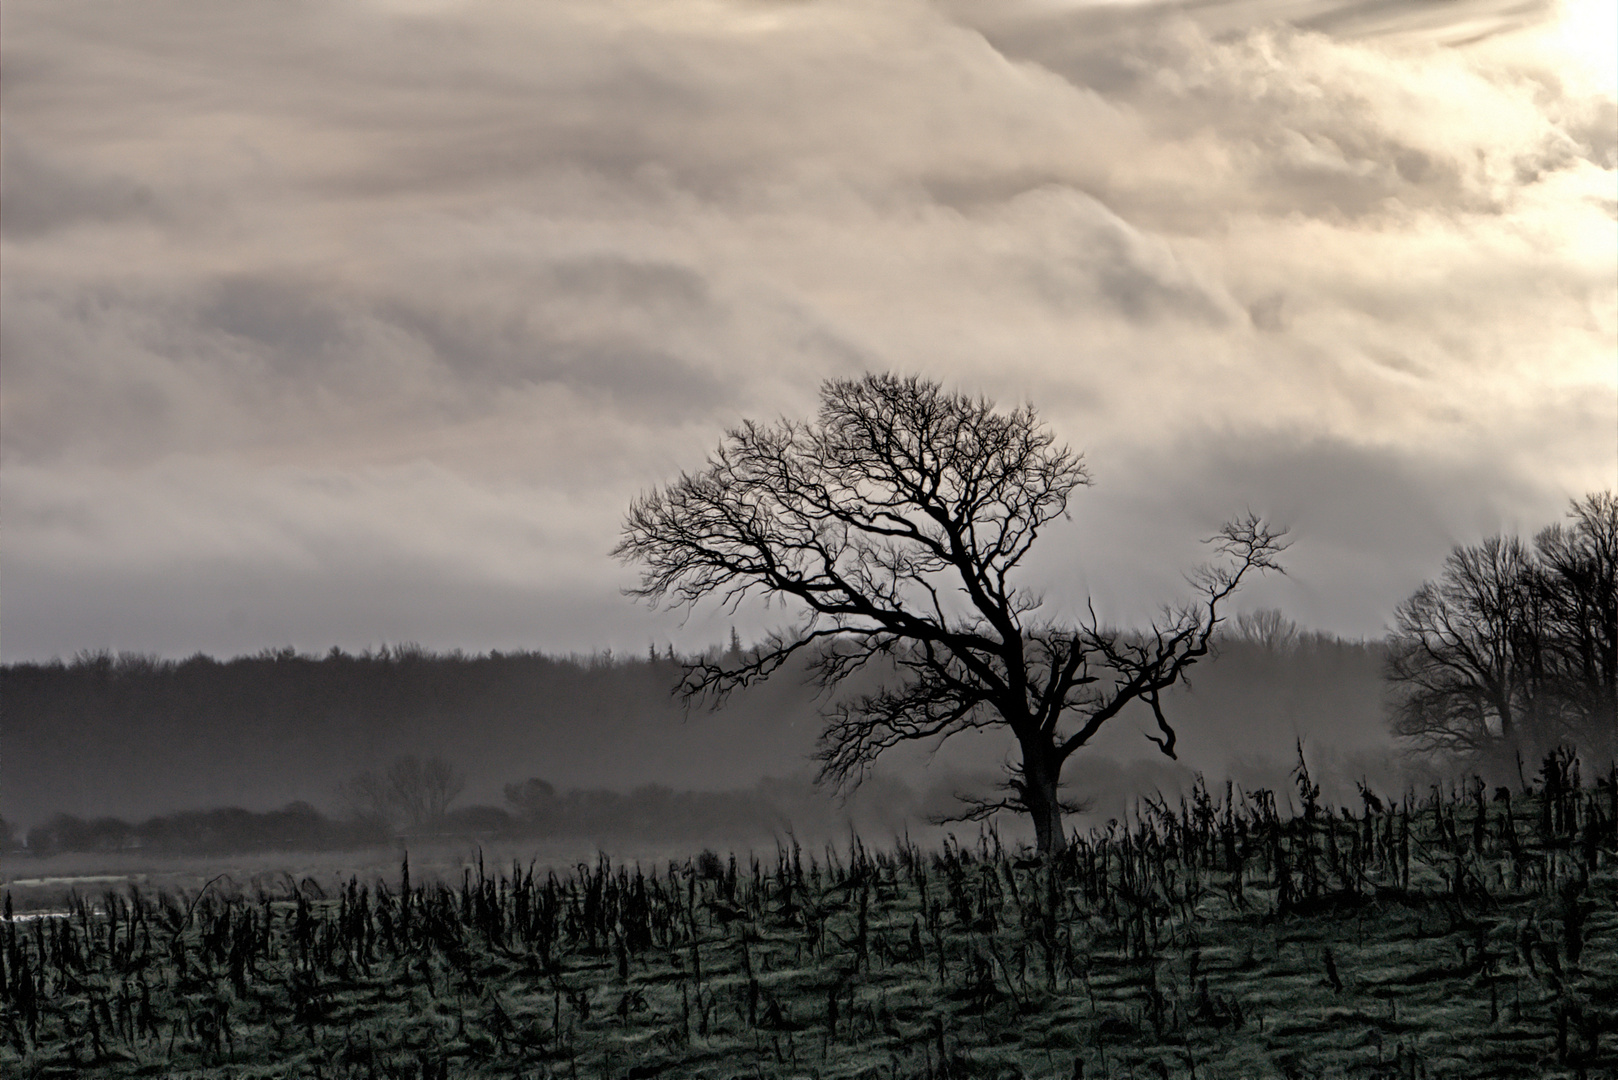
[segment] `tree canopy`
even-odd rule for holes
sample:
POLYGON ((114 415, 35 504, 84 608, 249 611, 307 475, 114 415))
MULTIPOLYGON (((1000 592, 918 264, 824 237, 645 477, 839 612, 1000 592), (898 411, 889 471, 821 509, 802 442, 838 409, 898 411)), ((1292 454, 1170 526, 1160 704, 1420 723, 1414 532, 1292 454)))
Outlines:
POLYGON ((630 508, 615 555, 643 567, 637 597, 678 608, 709 602, 733 608, 751 596, 786 604, 799 618, 747 651, 689 664, 681 688, 687 698, 715 698, 768 677, 798 655, 827 690, 863 670, 882 675, 875 689, 833 699, 818 750, 823 781, 856 785, 882 753, 906 741, 942 739, 973 729, 1006 727, 1021 749, 1001 799, 973 801, 971 814, 1013 809, 1032 815, 1041 851, 1060 850, 1065 843, 1058 786, 1063 763, 1133 701, 1150 708, 1159 734, 1147 736, 1173 758, 1176 736, 1158 696, 1209 650, 1224 604, 1250 572, 1278 569, 1283 535, 1253 514, 1229 523, 1211 541, 1219 558, 1191 575, 1198 595, 1140 632, 1104 627, 1091 605, 1086 619, 1069 624, 1041 616, 1042 596, 1020 583, 1022 565, 1047 525, 1067 514, 1073 493, 1091 481, 1081 456, 1059 442, 1029 404, 1003 411, 985 398, 953 393, 926 379, 871 374, 824 383, 815 420, 745 423, 728 433, 706 467, 640 497, 630 508))
POLYGON ((1453 548, 1438 579, 1424 584, 1397 609, 1386 672, 1395 696, 1393 729, 1420 748, 1481 758, 1541 755, 1567 744, 1606 760, 1618 752, 1615 725, 1618 679, 1618 499, 1606 491, 1572 502, 1568 524, 1556 523, 1539 532, 1531 546, 1514 537, 1493 536, 1476 545, 1453 548))

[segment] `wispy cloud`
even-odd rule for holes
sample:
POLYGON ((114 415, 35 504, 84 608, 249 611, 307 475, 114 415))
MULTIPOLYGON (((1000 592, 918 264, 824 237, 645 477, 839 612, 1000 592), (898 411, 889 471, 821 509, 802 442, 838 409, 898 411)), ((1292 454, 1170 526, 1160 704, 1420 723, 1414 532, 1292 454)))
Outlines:
POLYGON ((1102 584, 1120 610, 1155 604, 1223 507, 1272 506, 1296 518, 1295 575, 1271 597, 1327 628, 1368 635, 1453 541, 1554 519, 1567 496, 1618 482, 1615 280, 1618 102, 1597 76, 1569 60, 1553 2, 1408 5, 1297 0, 1211 3, 630 2, 233 8, 177 0, 127 7, 25 0, 7 7, 0 484, 6 507, 4 653, 12 657, 107 645, 175 652, 392 640, 582 648, 713 629, 652 620, 616 595, 626 575, 604 555, 633 493, 699 463, 725 426, 743 417, 806 412, 819 379, 875 367, 919 371, 1008 400, 1032 399, 1095 466, 1100 485, 1080 508, 1088 562, 1054 553, 1046 567, 1058 589, 1102 584), (276 610, 271 624, 229 615, 276 610))

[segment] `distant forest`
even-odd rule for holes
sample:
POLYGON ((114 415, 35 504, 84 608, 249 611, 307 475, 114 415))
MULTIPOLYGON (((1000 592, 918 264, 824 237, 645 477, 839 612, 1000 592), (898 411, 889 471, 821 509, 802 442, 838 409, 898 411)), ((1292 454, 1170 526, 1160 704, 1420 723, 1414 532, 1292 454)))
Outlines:
MULTIPOLYGON (((627 793, 598 789, 551 794, 540 800, 508 798, 506 806, 470 805, 454 809, 416 828, 369 814, 324 814, 307 802, 294 802, 275 810, 256 812, 236 807, 184 811, 133 822, 110 816, 89 819, 60 813, 7 840, 39 855, 72 852, 214 855, 257 852, 343 850, 388 844, 399 838, 408 845, 451 839, 475 841, 572 841, 575 848, 726 844, 744 848, 791 836, 817 843, 846 834, 850 824, 874 835, 925 815, 914 793, 901 784, 879 782, 854 805, 839 806, 816 794, 809 783, 770 780, 746 790, 718 792, 679 792, 652 784, 627 793)), ((511 786, 512 791, 531 791, 534 781, 511 786)))
MULTIPOLYGON (((318 815, 337 822, 353 815, 338 793, 356 776, 407 754, 442 757, 467 779, 457 807, 511 809, 503 789, 534 777, 576 801, 590 794, 606 814, 611 792, 661 791, 664 802, 686 792, 748 792, 767 777, 787 777, 806 791, 822 703, 801 679, 780 678, 731 698, 722 709, 685 711, 670 693, 680 674, 679 661, 667 656, 564 658, 533 653, 437 654, 406 647, 313 656, 282 650, 222 661, 201 655, 179 662, 110 654, 82 655, 69 662, 9 664, 0 669, 0 815, 21 833, 61 814, 138 820, 212 807, 318 815)), ((1123 721, 1073 762, 1074 797, 1099 797, 1098 810, 1131 794, 1119 784, 1173 782, 1196 770, 1254 785, 1283 786, 1300 737, 1320 770, 1349 788, 1361 775, 1391 785, 1397 770, 1383 709, 1383 645, 1303 634, 1273 640, 1231 639, 1165 700, 1183 731, 1180 764, 1165 762, 1140 735, 1150 720, 1123 721)), ((1008 747, 988 738, 884 763, 891 811, 935 804, 941 791, 972 777, 991 783, 1008 747)), ((729 805, 724 813, 743 816, 755 810, 729 805)))

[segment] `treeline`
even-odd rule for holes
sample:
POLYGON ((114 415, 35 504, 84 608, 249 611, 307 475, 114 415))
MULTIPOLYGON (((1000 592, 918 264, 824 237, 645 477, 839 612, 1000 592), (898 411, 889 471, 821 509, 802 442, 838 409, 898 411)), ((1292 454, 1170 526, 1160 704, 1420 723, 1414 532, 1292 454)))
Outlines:
POLYGON ((334 650, 320 657, 283 650, 225 660, 199 655, 176 662, 135 655, 83 654, 67 662, 9 664, 0 669, 0 717, 7 737, 0 814, 13 821, 36 822, 57 811, 134 818, 190 806, 244 804, 261 809, 297 800, 327 805, 341 783, 402 753, 447 756, 468 773, 468 798, 493 802, 513 773, 558 776, 581 788, 663 783, 676 787, 735 786, 739 780, 718 775, 712 746, 726 746, 725 770, 739 774, 741 784, 790 770, 813 742, 813 724, 791 727, 791 719, 812 717, 812 704, 790 684, 741 702, 721 714, 686 717, 669 692, 681 672, 675 659, 557 658, 537 653, 434 654, 409 646, 356 654, 334 650))
POLYGON ((770 780, 752 789, 717 792, 679 791, 651 784, 627 793, 595 788, 558 793, 545 781, 534 779, 507 786, 507 806, 474 805, 448 810, 425 822, 398 823, 374 813, 330 817, 306 802, 295 802, 265 813, 235 807, 197 810, 157 816, 135 823, 109 816, 88 819, 61 813, 26 831, 24 851, 37 857, 64 853, 235 854, 268 851, 344 850, 407 841, 459 838, 482 840, 572 840, 610 846, 674 843, 758 843, 789 835, 828 837, 856 821, 864 828, 897 825, 907 816, 924 812, 921 797, 902 784, 878 783, 855 804, 839 807, 815 792, 807 780, 770 780))
POLYGON ((278 850, 323 850, 352 848, 388 842, 392 835, 386 824, 369 819, 333 820, 306 803, 294 802, 278 810, 257 813, 236 807, 189 811, 154 817, 136 824, 110 816, 87 820, 70 814, 60 814, 26 832, 26 850, 35 855, 69 853, 133 851, 168 854, 220 854, 278 850))
MULTIPOLYGON (((465 776, 464 803, 502 804, 502 787, 516 777, 543 776, 571 789, 627 791, 653 783, 678 791, 747 789, 763 778, 806 772, 821 725, 814 688, 786 673, 755 689, 733 695, 722 709, 685 711, 669 692, 681 675, 679 657, 556 657, 535 653, 437 654, 406 647, 318 656, 283 650, 225 660, 200 655, 180 661, 101 653, 48 663, 0 666, 0 718, 7 740, 0 784, 0 814, 26 829, 58 813, 139 820, 188 807, 238 805, 262 811, 298 800, 331 808, 341 785, 402 755, 442 756, 465 776)), ((1254 760, 1266 756, 1284 773, 1298 735, 1314 750, 1387 754, 1381 645, 1301 633, 1283 621, 1248 621, 1195 669, 1192 684, 1163 695, 1181 731, 1180 762, 1207 775, 1249 774, 1254 760)), ((940 768, 996 771, 1008 746, 987 737, 944 747, 924 774, 922 758, 894 757, 883 769, 918 789, 930 785, 940 768)), ((1157 753, 1140 735, 1152 719, 1124 717, 1095 742, 1094 754, 1123 760, 1157 753)))
POLYGON ((1397 609, 1387 674, 1395 689, 1394 729, 1416 746, 1484 763, 1536 758, 1557 746, 1574 743, 1598 759, 1618 757, 1618 496, 1608 490, 1572 503, 1569 524, 1555 523, 1538 532, 1531 545, 1516 537, 1495 535, 1476 545, 1453 548, 1438 579, 1425 583, 1397 609))

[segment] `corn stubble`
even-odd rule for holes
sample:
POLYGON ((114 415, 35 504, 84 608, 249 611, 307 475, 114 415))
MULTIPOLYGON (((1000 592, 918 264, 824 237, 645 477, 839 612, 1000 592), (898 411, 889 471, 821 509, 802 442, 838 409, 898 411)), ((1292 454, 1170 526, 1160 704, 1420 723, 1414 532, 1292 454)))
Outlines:
POLYGON ((1195 790, 1182 802, 1143 801, 1133 819, 1090 833, 1054 862, 1003 849, 994 831, 926 853, 905 841, 880 852, 851 837, 847 849, 806 854, 794 844, 765 861, 703 855, 650 872, 600 861, 565 874, 469 866, 459 883, 398 881, 348 882, 326 897, 312 884, 248 898, 216 882, 197 894, 147 896, 135 891, 75 902, 68 918, 11 920, 4 922, 0 1071, 9 1076, 713 1078, 1196 1077, 1518 1077, 1611 1075, 1618 1066, 1618 867, 1618 775, 1584 788, 1568 755, 1548 759, 1537 786, 1490 791, 1476 780, 1389 803, 1364 790, 1359 810, 1326 807, 1300 761, 1296 793, 1249 792, 1195 790))

